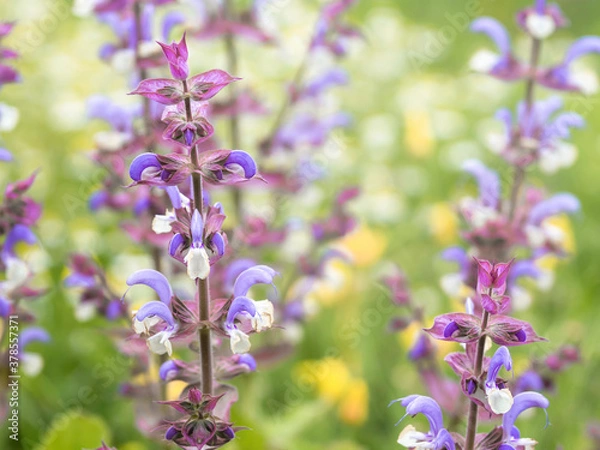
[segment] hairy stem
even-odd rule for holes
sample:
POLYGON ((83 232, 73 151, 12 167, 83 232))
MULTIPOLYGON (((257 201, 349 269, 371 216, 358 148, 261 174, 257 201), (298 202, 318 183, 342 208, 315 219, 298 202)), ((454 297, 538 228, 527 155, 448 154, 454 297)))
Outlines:
MULTIPOLYGON (((211 336, 211 330, 206 324, 210 318, 210 297, 209 282, 208 277, 205 279, 196 278, 196 283, 199 306, 199 319, 204 324, 198 328, 198 340, 200 356, 202 392, 211 395, 213 394, 213 370, 211 336)), ((193 202, 196 210, 203 216, 203 185, 202 177, 199 173, 193 172, 192 177, 193 202)), ((199 153, 197 145, 195 145, 190 149, 191 155, 191 163, 196 168, 198 167, 199 153)), ((187 94, 185 98, 186 118, 188 122, 192 121, 191 101, 187 94)), ((188 92, 187 82, 183 80, 183 90, 186 95, 188 92)))
MULTIPOLYGON (((478 414, 478 405, 472 400, 470 403, 467 422, 467 426, 465 446, 465 450, 473 450, 474 448, 475 438, 477 430, 478 414)), ((482 328, 481 326, 482 333, 477 344, 475 367, 475 371, 474 376, 478 379, 482 372, 483 360, 485 348, 486 335, 485 334, 489 318, 489 312, 484 311, 482 322, 482 328)))

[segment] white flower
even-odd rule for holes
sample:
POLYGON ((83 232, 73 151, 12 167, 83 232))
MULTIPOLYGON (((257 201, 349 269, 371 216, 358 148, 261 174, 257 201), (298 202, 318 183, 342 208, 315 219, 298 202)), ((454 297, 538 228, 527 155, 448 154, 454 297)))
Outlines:
POLYGON ((4 283, 2 283, 2 290, 9 292, 14 290, 21 286, 27 279, 30 273, 27 264, 23 261, 17 258, 11 257, 6 263, 6 279, 4 283))
POLYGON ((580 89, 584 95, 591 95, 597 92, 598 88, 598 79, 595 73, 589 70, 583 69, 576 69, 571 72, 569 81, 574 85, 580 89))
MULTIPOLYGON (((136 334, 141 334, 143 333, 148 334, 150 330, 154 325, 158 324, 161 320, 158 316, 151 316, 146 318, 142 321, 139 321, 135 316, 133 322, 133 328, 136 334)), ((134 316, 137 314, 137 311, 133 311, 134 316)))
POLYGON ((94 317, 96 311, 96 307, 94 303, 89 301, 87 302, 79 302, 75 307, 75 318, 80 322, 86 322, 90 320, 94 317))
POLYGON ((139 45, 139 56, 142 58, 148 58, 154 55, 155 53, 160 52, 160 47, 153 41, 142 41, 139 45))
POLYGON ((169 233, 173 230, 171 225, 176 219, 176 215, 175 217, 174 211, 167 210, 165 215, 155 215, 152 222, 152 230, 157 234, 162 234, 169 233))
POLYGON ((486 389, 486 393, 489 405, 492 410, 495 414, 504 414, 510 410, 514 402, 513 397, 509 389, 498 389, 496 386, 490 389, 486 389))
POLYGON ((93 13, 94 9, 102 0, 75 0, 72 11, 75 16, 81 17, 85 17, 89 16, 93 13))
POLYGON ((532 36, 537 39, 544 39, 548 37, 553 34, 556 29, 556 24, 554 20, 551 16, 547 15, 542 15, 534 13, 527 16, 525 24, 527 29, 532 36))
POLYGON ((18 109, 9 105, 0 102, 0 131, 10 131, 14 129, 18 122, 19 118, 19 113, 18 109))
POLYGON ((44 365, 44 361, 41 355, 35 353, 23 352, 20 356, 21 368, 25 374, 31 377, 37 376, 42 370, 44 365))
POLYGON ((170 357, 172 354, 172 345, 169 339, 172 335, 172 331, 165 330, 159 332, 152 336, 147 339, 147 343, 150 350, 154 353, 160 355, 167 353, 170 357))
POLYGON ((111 65, 116 72, 123 74, 129 73, 134 69, 135 65, 135 53, 133 49, 123 49, 115 52, 112 57, 111 61, 111 65))
POLYGON ((231 351, 235 354, 244 354, 249 352, 251 345, 248 335, 236 328, 233 328, 227 331, 230 337, 230 343, 231 351))
POLYGON ((196 248, 198 247, 191 247, 185 256, 184 260, 187 265, 187 274, 193 281, 197 278, 204 279, 208 277, 210 270, 210 264, 208 255, 204 247, 196 248))
POLYGON ((97 146, 102 149, 108 151, 115 151, 119 150, 125 146, 131 139, 131 135, 127 133, 115 131, 102 131, 94 134, 94 140, 97 146))
POLYGON ((473 55, 469 63, 470 68, 475 72, 486 73, 492 70, 494 66, 498 63, 499 55, 491 51, 487 50, 480 50, 473 55))
POLYGON ((440 284, 442 289, 448 296, 453 297, 457 297, 461 291, 463 284, 462 277, 460 273, 450 273, 442 276, 440 280, 440 284))
POLYGON ((254 304, 256 308, 256 314, 251 318, 251 322, 252 326, 255 331, 260 332, 265 330, 271 328, 274 320, 274 308, 272 303, 268 300, 264 300, 260 301, 255 301, 254 304))
POLYGON ((572 144, 563 142, 559 142, 555 148, 551 149, 542 149, 540 154, 539 165, 541 170, 545 173, 552 174, 563 168, 568 168, 574 164, 577 158, 577 148, 572 144))

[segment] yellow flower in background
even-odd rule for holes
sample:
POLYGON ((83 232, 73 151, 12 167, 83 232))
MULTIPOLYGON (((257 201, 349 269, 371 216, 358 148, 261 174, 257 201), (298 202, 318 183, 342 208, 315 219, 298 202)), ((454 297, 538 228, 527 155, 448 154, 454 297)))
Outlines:
POLYGON ((344 361, 339 358, 326 358, 321 360, 305 361, 296 366, 295 374, 299 382, 304 385, 308 385, 316 389, 318 395, 329 404, 338 406, 338 413, 341 420, 350 425, 361 425, 368 415, 368 388, 364 380, 353 376, 344 361))
POLYGON ((311 297, 320 303, 330 305, 348 297, 352 290, 353 279, 351 267, 347 261, 339 258, 331 258, 325 264, 321 278, 315 282, 314 286, 310 294, 311 297))
POLYGON ((553 272, 560 261, 558 257, 552 254, 546 254, 535 260, 535 263, 540 269, 553 272))
POLYGON ((166 388, 166 392, 167 400, 171 401, 179 399, 181 394, 188 384, 187 382, 179 380, 173 380, 167 384, 166 388))
POLYGON ((432 234, 439 243, 445 245, 455 242, 458 238, 458 234, 459 222, 456 214, 452 207, 447 203, 436 203, 431 207, 428 219, 429 219, 429 226, 432 234))
POLYGON ((544 222, 549 225, 559 230, 562 234, 562 241, 561 239, 562 248, 568 253, 573 255, 576 251, 576 247, 575 240, 570 218, 565 214, 559 215, 547 218, 544 222))
POLYGON ((353 263, 358 267, 366 267, 371 265, 380 260, 387 246, 387 239, 383 233, 372 229, 362 224, 349 234, 339 240, 336 246, 349 255, 353 263))
POLYGON ((353 379, 348 388, 346 395, 343 397, 338 409, 340 417, 346 424, 357 426, 365 422, 368 411, 368 387, 365 381, 361 379, 353 379))
POLYGON ((435 143, 429 114, 425 111, 413 110, 407 110, 404 114, 404 118, 405 132, 404 136, 405 144, 410 153, 417 157, 426 157, 431 154, 435 143))

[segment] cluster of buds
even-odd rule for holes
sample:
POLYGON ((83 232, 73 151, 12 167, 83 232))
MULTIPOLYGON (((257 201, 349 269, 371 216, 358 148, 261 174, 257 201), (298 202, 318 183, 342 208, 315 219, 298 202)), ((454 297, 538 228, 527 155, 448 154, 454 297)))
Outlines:
MULTIPOLYGON (((480 51, 471 62, 472 68, 504 81, 514 82, 522 80, 526 82, 526 98, 518 107, 515 119, 507 109, 499 110, 497 117, 506 127, 504 135, 491 138, 492 147, 514 170, 514 178, 508 194, 503 198, 499 174, 479 161, 471 160, 464 163, 464 170, 477 181, 480 195, 463 199, 457 207, 466 224, 463 236, 468 248, 450 247, 442 253, 444 259, 457 263, 459 271, 442 278, 442 287, 450 296, 464 301, 465 311, 443 314, 435 318, 432 326, 419 336, 409 354, 416 363, 432 397, 412 396, 399 399, 409 415, 423 414, 429 419, 430 429, 427 433, 418 432, 410 425, 401 433, 398 442, 408 448, 463 449, 532 449, 538 442, 521 436, 514 424, 518 415, 532 407, 547 409, 549 402, 539 391, 549 391, 553 386, 551 375, 580 360, 577 348, 568 345, 542 361, 532 363, 532 367, 512 380, 500 375, 502 370, 513 371, 513 362, 508 348, 543 341, 529 323, 512 317, 511 313, 528 307, 533 298, 518 282, 521 277, 536 279, 540 288, 549 289, 553 276, 543 264, 544 260, 564 258, 570 251, 564 215, 580 211, 580 201, 568 192, 549 196, 542 189, 526 185, 526 170, 535 164, 548 173, 573 164, 576 149, 566 142, 571 129, 584 127, 584 118, 574 112, 560 112, 562 101, 556 97, 535 101, 534 88, 538 85, 555 90, 589 94, 593 91, 589 76, 582 76, 572 65, 574 60, 588 53, 600 51, 600 37, 585 37, 572 44, 563 62, 548 68, 538 67, 543 40, 567 23, 558 6, 538 0, 533 7, 521 11, 517 16, 518 25, 532 38, 530 62, 522 62, 511 51, 509 35, 500 23, 489 17, 476 19, 471 26, 473 31, 486 34, 498 45, 500 55, 480 51), (465 351, 448 354, 444 359, 460 379, 460 385, 442 375, 430 337, 437 340, 461 343, 465 351), (443 428, 442 407, 451 417, 454 424, 467 414, 467 428, 464 434, 443 428), (477 423, 479 419, 495 420, 502 416, 502 424, 487 433, 479 433, 477 423), (494 345, 498 346, 491 357, 485 355, 494 345), (514 254, 524 255, 523 259, 509 259, 514 254)), ((397 276, 387 280, 397 304, 413 310, 412 320, 421 321, 421 312, 411 305, 409 294, 401 277, 397 276)), ((406 320, 396 320, 397 328, 406 328, 406 320)))

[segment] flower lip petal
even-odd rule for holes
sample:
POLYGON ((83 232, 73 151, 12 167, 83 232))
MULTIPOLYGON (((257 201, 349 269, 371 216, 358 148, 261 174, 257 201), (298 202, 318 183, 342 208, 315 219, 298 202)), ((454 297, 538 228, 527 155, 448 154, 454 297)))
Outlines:
POLYGON ((165 305, 169 305, 170 301, 173 296, 173 292, 169 282, 163 274, 153 269, 143 269, 137 271, 130 275, 126 281, 127 285, 131 287, 138 284, 143 284, 153 289, 157 293, 159 298, 165 305))

